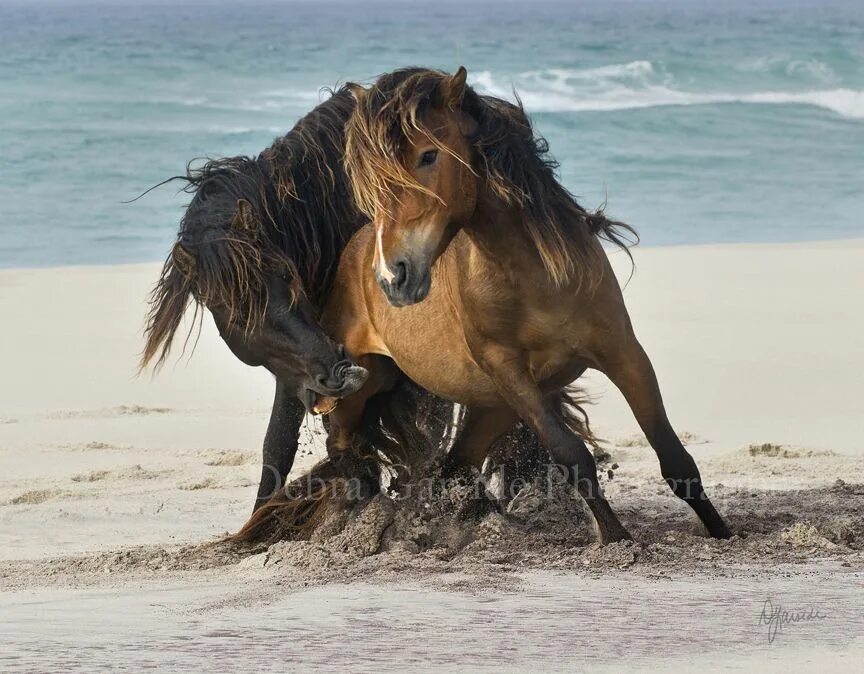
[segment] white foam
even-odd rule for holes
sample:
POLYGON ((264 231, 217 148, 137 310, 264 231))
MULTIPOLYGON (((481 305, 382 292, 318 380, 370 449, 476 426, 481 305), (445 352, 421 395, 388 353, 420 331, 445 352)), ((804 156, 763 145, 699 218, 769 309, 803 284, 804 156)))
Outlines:
POLYGON ((471 82, 479 91, 510 99, 514 88, 526 108, 532 112, 565 112, 610 111, 669 106, 684 106, 722 104, 726 103, 806 105, 822 108, 848 118, 864 119, 864 91, 844 88, 798 91, 760 91, 749 93, 711 92, 690 92, 675 88, 672 78, 646 61, 636 61, 629 63, 582 70, 554 69, 522 73, 505 86, 488 71, 480 71, 472 75, 471 82))
POLYGON ((745 72, 770 73, 781 73, 787 76, 807 80, 811 80, 824 84, 834 84, 838 82, 838 76, 830 65, 818 59, 813 58, 807 59, 796 59, 783 56, 767 56, 746 60, 736 66, 738 70, 745 72))
POLYGON ((748 102, 770 104, 794 104, 811 105, 831 110, 845 117, 864 119, 864 91, 859 91, 843 88, 836 89, 796 92, 762 92, 742 97, 742 102, 748 102))

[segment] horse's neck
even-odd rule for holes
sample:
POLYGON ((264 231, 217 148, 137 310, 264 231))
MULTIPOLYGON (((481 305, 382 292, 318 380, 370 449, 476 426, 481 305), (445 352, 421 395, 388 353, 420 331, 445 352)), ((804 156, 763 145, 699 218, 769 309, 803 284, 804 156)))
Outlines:
POLYGON ((477 208, 473 217, 463 228, 472 245, 471 256, 473 266, 490 268, 509 277, 541 274, 546 275, 538 254, 523 225, 521 212, 513 207, 504 205, 500 200, 490 195, 483 195, 478 201, 477 208))

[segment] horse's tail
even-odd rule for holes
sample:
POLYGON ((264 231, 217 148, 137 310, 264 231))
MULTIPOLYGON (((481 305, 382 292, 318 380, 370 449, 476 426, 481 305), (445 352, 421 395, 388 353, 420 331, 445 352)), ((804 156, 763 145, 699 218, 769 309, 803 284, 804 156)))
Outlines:
POLYGON ((144 332, 145 346, 139 364, 139 371, 143 370, 155 359, 157 368, 161 366, 169 354, 173 340, 181 322, 192 294, 192 284, 177 266, 173 250, 165 262, 158 282, 150 294, 149 305, 144 332))
POLYGON ((571 385, 561 391, 560 396, 561 412, 568 427, 594 450, 599 449, 601 441, 592 431, 587 413, 584 408, 588 404, 592 403, 590 399, 581 388, 571 385))
POLYGON ((306 539, 326 518, 331 502, 344 500, 346 478, 343 472, 332 459, 327 458, 315 466, 305 475, 288 484, 254 512, 240 530, 223 540, 230 543, 251 545, 263 543, 268 545, 281 539, 306 539))

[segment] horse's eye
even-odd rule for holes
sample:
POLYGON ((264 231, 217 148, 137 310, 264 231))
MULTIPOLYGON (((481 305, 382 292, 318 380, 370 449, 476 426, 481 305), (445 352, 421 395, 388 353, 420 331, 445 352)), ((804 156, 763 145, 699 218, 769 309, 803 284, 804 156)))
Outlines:
POLYGON ((421 155, 418 166, 427 166, 432 165, 436 161, 438 154, 438 150, 433 149, 426 151, 421 155))

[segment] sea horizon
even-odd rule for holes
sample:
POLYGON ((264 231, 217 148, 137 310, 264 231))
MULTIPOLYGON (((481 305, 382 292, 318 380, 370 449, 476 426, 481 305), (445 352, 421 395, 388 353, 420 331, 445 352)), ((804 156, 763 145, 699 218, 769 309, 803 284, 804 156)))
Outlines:
POLYGON ((154 184, 179 173, 195 158, 259 153, 325 96, 322 89, 350 80, 369 81, 382 72, 414 64, 452 70, 464 63, 477 91, 513 100, 515 91, 560 165, 560 180, 586 208, 605 207, 609 215, 635 226, 645 246, 846 239, 864 237, 864 161, 864 8, 811 2, 784 5, 768 0, 724 5, 667 1, 514 4, 442 3, 433 10, 411 3, 373 2, 358 13, 343 1, 260 3, 238 7, 215 2, 130 4, 113 2, 0 2, 0 175, 0 268, 155 262, 166 256, 189 197, 169 184, 125 205, 154 184))

